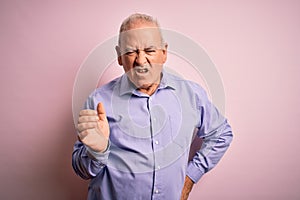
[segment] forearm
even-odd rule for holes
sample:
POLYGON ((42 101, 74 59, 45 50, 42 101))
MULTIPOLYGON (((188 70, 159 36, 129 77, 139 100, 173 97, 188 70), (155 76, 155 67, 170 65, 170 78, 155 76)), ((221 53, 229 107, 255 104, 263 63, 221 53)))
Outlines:
POLYGON ((186 176, 184 184, 181 195, 181 200, 187 200, 190 193, 193 187, 194 183, 188 176, 186 176))
POLYGON ((108 157, 109 151, 102 153, 97 156, 96 156, 89 151, 81 142, 76 142, 75 144, 73 153, 72 158, 72 164, 73 168, 76 173, 77 174, 84 179, 89 179, 94 177, 106 166, 108 157))
POLYGON ((219 162, 227 150, 232 140, 232 134, 231 127, 226 123, 225 122, 222 126, 218 127, 218 130, 213 134, 204 138, 201 147, 194 156, 192 160, 188 163, 187 171, 187 175, 190 177, 196 182, 206 173, 216 166, 218 162, 219 162))

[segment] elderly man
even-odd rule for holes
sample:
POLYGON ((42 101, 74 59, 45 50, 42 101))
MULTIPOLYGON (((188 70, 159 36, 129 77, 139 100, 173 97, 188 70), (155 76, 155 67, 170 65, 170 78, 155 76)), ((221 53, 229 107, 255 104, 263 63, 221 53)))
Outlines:
POLYGON ((84 179, 91 179, 88 191, 88 199, 106 199, 111 200, 126 199, 130 200, 137 199, 145 200, 156 199, 170 200, 181 199, 187 199, 194 183, 198 181, 205 173, 214 167, 224 154, 232 139, 232 131, 227 121, 209 101, 205 92, 199 85, 170 74, 162 68, 167 58, 167 46, 162 37, 158 23, 150 16, 142 14, 133 14, 123 21, 120 30, 119 43, 116 48, 119 65, 123 66, 125 72, 122 76, 95 90, 88 98, 85 104, 85 108, 80 113, 77 127, 79 140, 75 143, 72 162, 75 172, 84 179), (203 139, 202 147, 198 150, 190 161, 188 160, 190 147, 194 134, 203 139))

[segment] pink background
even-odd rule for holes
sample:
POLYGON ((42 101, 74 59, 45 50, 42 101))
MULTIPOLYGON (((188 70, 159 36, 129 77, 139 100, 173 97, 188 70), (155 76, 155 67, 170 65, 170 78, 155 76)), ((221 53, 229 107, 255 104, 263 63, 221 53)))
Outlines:
POLYGON ((170 1, 144 1, 140 0, 122 1, 76 1, 72 0, 33 1, 1 0, 0 5, 0 45, 1 65, 0 72, 1 102, 0 106, 1 156, 0 175, 1 179, 0 192, 0 199, 86 199, 87 182, 82 180, 73 173, 71 166, 71 156, 73 144, 76 139, 72 115, 72 91, 77 71, 88 54, 95 46, 116 34, 122 20, 135 11, 148 13, 157 17, 163 27, 177 31, 191 38, 205 49, 216 65, 222 77, 226 96, 226 115, 232 125, 235 137, 231 147, 217 167, 210 172, 194 187, 190 199, 229 199, 258 200, 273 199, 300 199, 299 187, 300 183, 299 129, 300 109, 300 65, 299 53, 300 49, 300 1, 295 1, 213 1, 193 1, 189 3, 170 1))

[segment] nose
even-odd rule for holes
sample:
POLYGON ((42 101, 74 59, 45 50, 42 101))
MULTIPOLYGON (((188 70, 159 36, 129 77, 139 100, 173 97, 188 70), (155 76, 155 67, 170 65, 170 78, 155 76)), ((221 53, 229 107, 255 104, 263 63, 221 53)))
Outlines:
POLYGON ((139 50, 138 52, 137 50, 136 63, 137 65, 142 66, 146 64, 147 62, 147 58, 144 51, 139 50))

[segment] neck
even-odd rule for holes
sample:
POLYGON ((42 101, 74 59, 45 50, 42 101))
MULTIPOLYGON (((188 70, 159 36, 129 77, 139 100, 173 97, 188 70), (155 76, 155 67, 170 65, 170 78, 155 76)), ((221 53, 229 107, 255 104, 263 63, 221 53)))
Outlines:
POLYGON ((143 93, 148 94, 150 97, 153 93, 154 95, 154 93, 157 89, 159 84, 155 83, 154 83, 149 86, 144 88, 140 88, 137 90, 143 93))

